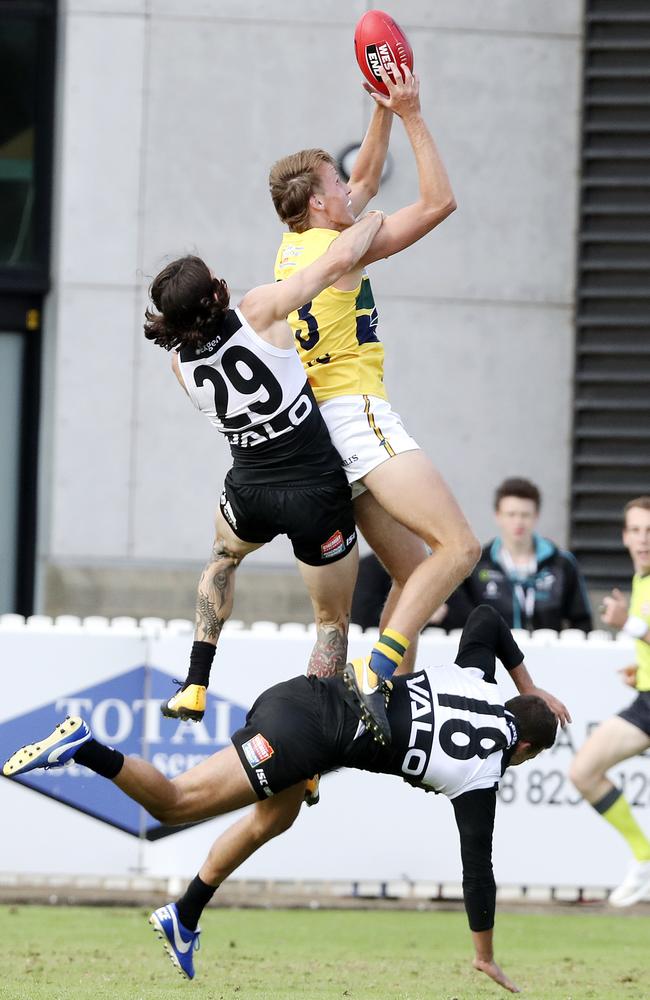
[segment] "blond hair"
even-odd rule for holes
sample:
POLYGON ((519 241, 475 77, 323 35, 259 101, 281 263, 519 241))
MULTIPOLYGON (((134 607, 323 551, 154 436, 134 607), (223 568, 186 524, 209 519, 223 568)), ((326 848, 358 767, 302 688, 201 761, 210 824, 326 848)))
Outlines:
POLYGON ((336 163, 332 156, 323 150, 314 148, 300 151, 280 159, 272 166, 269 176, 269 188, 276 211, 281 220, 294 232, 303 232, 309 228, 309 199, 313 192, 319 189, 320 181, 318 170, 324 163, 336 167, 336 163))

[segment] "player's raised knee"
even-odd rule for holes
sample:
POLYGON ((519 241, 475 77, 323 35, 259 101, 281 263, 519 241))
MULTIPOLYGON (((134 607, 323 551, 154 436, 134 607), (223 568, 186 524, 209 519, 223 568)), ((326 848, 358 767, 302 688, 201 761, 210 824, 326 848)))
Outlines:
POLYGON ((591 770, 581 758, 579 752, 573 759, 569 768, 569 777, 571 781, 576 788, 583 796, 588 794, 590 787, 593 785, 595 777, 591 770))
MULTIPOLYGON (((177 789, 170 796, 166 802, 157 804, 153 803, 147 803, 147 811, 161 824, 167 826, 176 826, 191 822, 197 818, 192 812, 192 808, 191 803, 180 794, 177 789)), ((172 782, 173 787, 176 782, 172 782)))
POLYGON ((162 825, 167 826, 178 826, 188 821, 186 817, 182 816, 177 806, 161 806, 159 807, 148 805, 147 810, 154 819, 162 825))
POLYGON ((579 750, 572 760, 569 769, 569 777, 574 786, 588 801, 592 801, 594 794, 597 794, 599 786, 605 776, 602 770, 598 765, 594 766, 590 761, 586 755, 579 750))
POLYGON ((345 606, 338 609, 331 607, 322 607, 314 606, 314 617, 317 630, 321 631, 325 634, 329 634, 332 630, 341 631, 346 634, 350 616, 349 601, 346 594, 345 606))
POLYGON ((253 816, 252 829, 252 834, 257 844, 261 845, 289 830, 293 824, 300 810, 302 799, 294 803, 284 803, 283 808, 267 809, 263 804, 255 809, 253 816))
POLYGON ((464 575, 468 575, 479 560, 482 549, 478 539, 467 524, 451 525, 450 529, 441 533, 439 527, 431 526, 431 530, 422 532, 423 539, 432 550, 443 549, 453 557, 458 569, 464 571, 464 575))
POLYGON ((454 539, 453 544, 457 560, 460 568, 466 577, 472 571, 480 558, 482 549, 478 539, 468 526, 467 529, 460 532, 454 539))

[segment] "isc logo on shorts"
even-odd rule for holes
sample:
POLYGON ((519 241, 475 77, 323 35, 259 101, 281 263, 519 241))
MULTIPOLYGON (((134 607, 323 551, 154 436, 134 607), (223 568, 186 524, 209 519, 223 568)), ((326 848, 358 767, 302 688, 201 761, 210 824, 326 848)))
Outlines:
POLYGON ((274 750, 262 734, 258 733, 250 740, 242 744, 242 749, 250 766, 255 768, 273 755, 274 750))
POLYGON ((266 796, 269 797, 273 795, 273 793, 269 786, 264 770, 261 768, 257 768, 255 772, 259 783, 266 796))
POLYGON ((345 541, 340 530, 337 530, 326 542, 321 545, 321 554, 323 558, 327 559, 343 553, 345 550, 345 541))

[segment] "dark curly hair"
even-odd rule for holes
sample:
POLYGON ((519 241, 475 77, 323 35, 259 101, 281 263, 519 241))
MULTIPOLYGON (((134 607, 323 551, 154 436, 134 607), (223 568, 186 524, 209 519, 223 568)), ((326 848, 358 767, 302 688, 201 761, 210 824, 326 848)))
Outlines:
POLYGON ((230 294, 226 282, 213 276, 204 261, 197 256, 188 255, 171 262, 155 277, 149 289, 149 296, 157 312, 147 308, 145 314, 144 334, 146 338, 167 350, 189 346, 198 347, 207 342, 217 333, 229 306, 230 294))

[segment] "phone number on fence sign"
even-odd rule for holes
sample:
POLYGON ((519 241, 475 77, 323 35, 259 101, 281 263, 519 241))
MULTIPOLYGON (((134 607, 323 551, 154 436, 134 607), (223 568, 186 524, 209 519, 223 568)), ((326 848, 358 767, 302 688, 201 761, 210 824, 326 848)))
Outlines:
MULTIPOLYGON (((562 806, 578 806, 582 800, 566 773, 558 769, 543 771, 539 769, 534 769, 519 775, 511 770, 506 771, 501 781, 498 793, 500 802, 504 805, 525 802, 531 805, 562 806)), ((631 806, 635 808, 650 808, 650 774, 639 771, 621 772, 611 775, 617 787, 621 789, 631 806)))

